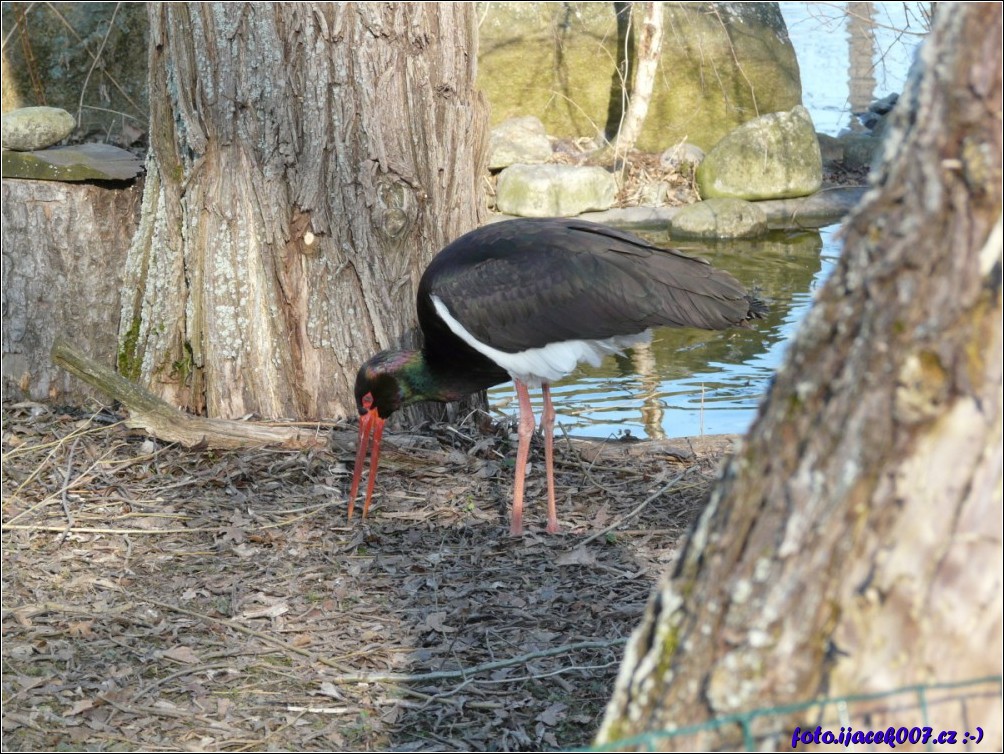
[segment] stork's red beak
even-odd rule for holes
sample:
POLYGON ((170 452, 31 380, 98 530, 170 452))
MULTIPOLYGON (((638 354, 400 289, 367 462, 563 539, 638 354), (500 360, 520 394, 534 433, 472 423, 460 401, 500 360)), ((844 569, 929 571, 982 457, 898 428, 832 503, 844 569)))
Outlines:
POLYGON ((372 407, 360 416, 358 448, 355 463, 348 503, 348 520, 352 518, 355 500, 357 495, 371 434, 373 438, 373 446, 367 490, 362 516, 366 517, 371 501, 377 473, 383 427, 386 419, 381 418, 376 408, 372 407))

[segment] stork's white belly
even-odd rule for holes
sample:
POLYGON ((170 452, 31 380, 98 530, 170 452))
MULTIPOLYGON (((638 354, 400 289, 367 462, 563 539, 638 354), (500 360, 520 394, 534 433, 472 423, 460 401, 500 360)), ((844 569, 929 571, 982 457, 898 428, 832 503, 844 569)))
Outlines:
POLYGON ((499 350, 479 341, 458 321, 450 313, 448 308, 440 298, 434 295, 430 297, 437 313, 453 333, 475 350, 483 354, 508 372, 512 377, 536 388, 542 383, 552 383, 571 373, 579 363, 584 361, 597 367, 606 355, 622 353, 625 348, 648 342, 652 336, 650 331, 598 340, 569 340, 549 344, 545 346, 512 353, 499 350))

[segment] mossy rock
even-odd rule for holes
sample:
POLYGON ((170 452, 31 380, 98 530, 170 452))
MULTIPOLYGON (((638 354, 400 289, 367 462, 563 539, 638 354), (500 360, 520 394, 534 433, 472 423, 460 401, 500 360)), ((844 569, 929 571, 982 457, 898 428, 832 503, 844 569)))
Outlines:
MULTIPOLYGON (((684 139, 707 151, 733 128, 762 113, 789 110, 802 101, 798 64, 781 14, 775 3, 667 3, 661 66, 638 149, 657 153, 684 139)), ((492 126, 512 116, 532 114, 540 117, 552 137, 602 136, 616 130, 621 102, 621 80, 616 70, 618 33, 613 4, 581 2, 559 4, 504 2, 482 6, 484 19, 480 26, 478 83, 492 104, 492 126)), ((640 28, 640 17, 632 18, 632 28, 640 28)))
POLYGON ((671 235, 675 238, 752 238, 764 235, 768 229, 766 213, 754 203, 737 199, 710 199, 681 208, 673 217, 670 226, 671 235))
POLYGON ((105 144, 84 144, 73 146, 26 152, 4 151, 2 155, 2 170, 5 179, 12 178, 73 182, 107 180, 115 181, 132 180, 143 170, 143 162, 130 152, 105 144))
POLYGON ((710 151, 695 173, 702 198, 732 198, 750 200, 777 199, 806 196, 818 191, 822 184, 822 161, 819 143, 810 115, 804 107, 798 106, 788 112, 774 113, 750 121, 731 132, 710 151))
POLYGON ((498 209, 504 213, 526 217, 561 217, 575 216, 587 211, 609 209, 615 201, 617 186, 614 177, 602 168, 594 166, 574 166, 548 164, 544 165, 513 165, 500 172, 497 185, 496 202, 498 209))

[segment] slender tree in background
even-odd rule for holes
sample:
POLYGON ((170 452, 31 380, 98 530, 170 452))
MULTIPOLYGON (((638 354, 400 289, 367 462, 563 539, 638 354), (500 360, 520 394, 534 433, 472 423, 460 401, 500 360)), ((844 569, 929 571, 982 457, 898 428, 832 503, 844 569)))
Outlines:
MULTIPOLYGON (((628 648, 599 743, 782 704, 918 685, 972 680, 1001 673, 1002 312, 1001 308, 1002 208, 1002 13, 996 4, 961 4, 941 9, 899 104, 875 190, 847 222, 844 254, 801 331, 743 448, 732 458, 672 573, 658 587, 628 648)), ((929 708, 930 724, 957 731, 960 744, 966 726, 982 726, 987 748, 1001 746, 1000 690, 988 696, 929 708)), ((734 747, 743 741, 737 724, 658 742, 661 749, 702 750, 734 747)), ((799 715, 758 719, 752 732, 767 747, 790 746, 792 728, 815 724, 815 710, 799 715)), ((867 719, 849 720, 863 728, 923 725, 919 710, 892 709, 881 699, 870 705, 867 719)))
POLYGON ((357 367, 377 349, 409 343, 417 283, 424 266, 440 247, 478 224, 487 106, 476 91, 476 7, 465 3, 155 3, 150 6, 151 147, 142 222, 130 252, 121 326, 119 368, 174 404, 215 417, 237 417, 251 412, 270 417, 312 417, 354 414, 352 387, 357 367))
POLYGON ((623 95, 628 101, 612 147, 618 154, 625 155, 633 149, 641 133, 654 89, 662 50, 665 21, 664 2, 645 2, 640 4, 640 27, 637 37, 637 46, 635 50, 628 80, 624 82, 623 95))

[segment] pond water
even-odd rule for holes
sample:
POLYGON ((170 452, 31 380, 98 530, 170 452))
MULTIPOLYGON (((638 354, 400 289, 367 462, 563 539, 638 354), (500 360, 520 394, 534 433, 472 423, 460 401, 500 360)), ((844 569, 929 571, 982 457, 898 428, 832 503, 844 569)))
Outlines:
POLYGON ((780 6, 800 68, 803 104, 810 111, 817 131, 834 136, 847 129, 856 129, 861 126, 852 113, 864 110, 870 102, 901 91, 918 46, 926 32, 924 9, 930 4, 911 2, 829 2, 825 3, 781 2, 780 6))
MULTIPOLYGON (((720 332, 656 329, 652 344, 606 360, 599 368, 585 366, 552 387, 558 425, 571 435, 583 437, 675 437, 746 432, 792 337, 810 307, 815 292, 829 276, 841 252, 835 226, 818 231, 776 232, 764 240, 707 245, 671 244, 730 272, 770 303, 770 314, 751 328, 720 332)), ((801 68, 803 99, 819 132, 835 135, 858 124, 851 111, 865 109, 861 104, 901 90, 923 31, 920 3, 780 3, 801 68), (861 29, 860 18, 870 18, 873 23, 861 29)), ((512 383, 489 390, 489 402, 496 411, 515 415, 517 407, 512 383)), ((666 235, 643 234, 656 244, 671 245, 666 235)), ((541 408, 539 390, 532 397, 538 418, 541 408)))
MULTIPOLYGON (((746 431, 760 399, 780 362, 785 347, 809 308, 815 291, 830 273, 840 251, 833 227, 820 231, 774 232, 766 240, 721 242, 713 246, 677 243, 676 247, 709 260, 715 266, 727 270, 769 303, 770 313, 751 328, 715 332, 661 328, 654 331, 651 346, 628 350, 623 356, 607 358, 600 367, 581 366, 573 375, 551 386, 559 423, 570 435, 596 437, 673 437, 746 431)), ((489 391, 489 404, 509 414, 517 410, 511 383, 489 391)), ((669 245, 667 236, 650 233, 641 234, 659 245, 669 245)), ((539 414, 541 407, 539 392, 533 395, 535 411, 539 414)))

